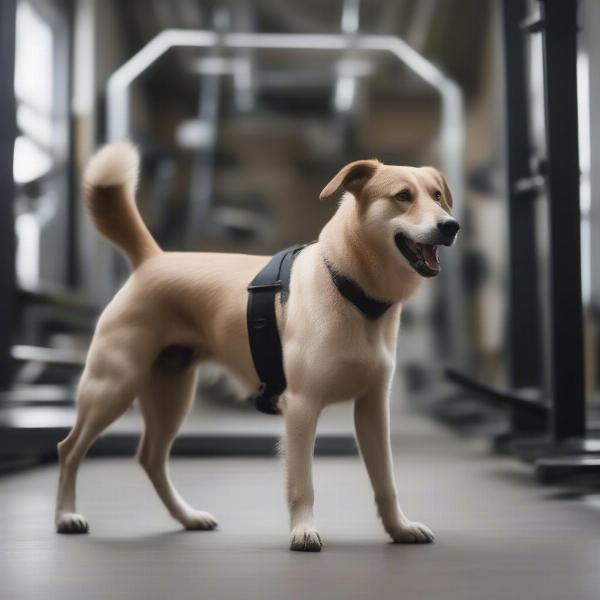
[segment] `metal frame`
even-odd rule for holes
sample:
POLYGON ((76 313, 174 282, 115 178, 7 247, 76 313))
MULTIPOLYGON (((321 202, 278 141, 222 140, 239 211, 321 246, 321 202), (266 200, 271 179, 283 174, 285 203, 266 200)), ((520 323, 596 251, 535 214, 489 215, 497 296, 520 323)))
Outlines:
POLYGON ((463 182, 464 111, 462 90, 454 81, 446 76, 434 65, 397 37, 376 35, 311 34, 227 33, 221 34, 211 31, 195 31, 168 29, 160 33, 111 75, 107 84, 107 109, 108 139, 112 141, 122 139, 129 134, 129 89, 131 84, 159 58, 171 48, 180 47, 210 48, 217 46, 222 48, 312 50, 331 51, 358 50, 370 52, 389 52, 438 92, 442 102, 440 134, 440 150, 445 174, 456 195, 454 210, 459 220, 462 216, 464 187, 463 182))
POLYGON ((526 29, 532 33, 542 32, 543 48, 547 162, 546 187, 548 206, 549 260, 546 360, 546 380, 551 402, 549 431, 547 438, 526 440, 512 444, 514 452, 523 458, 534 461, 538 481, 545 483, 556 483, 571 476, 596 477, 600 474, 600 440, 587 437, 584 379, 583 321, 581 263, 581 224, 577 79, 577 3, 560 0, 540 0, 540 18, 526 22, 526 29))
POLYGON ((450 370, 445 373, 450 380, 476 393, 480 401, 499 404, 510 408, 510 430, 495 436, 492 445, 495 451, 504 452, 516 441, 525 436, 545 432, 548 426, 549 408, 542 398, 543 369, 541 335, 540 303, 534 202, 544 190, 544 177, 539 173, 531 173, 531 145, 529 136, 527 75, 524 38, 525 30, 539 31, 538 24, 528 25, 528 0, 503 0, 502 5, 502 20, 505 90, 505 131, 506 185, 508 232, 508 303, 507 336, 508 382, 510 389, 504 390, 483 384, 461 373, 450 370))
POLYGON ((398 37, 374 35, 318 34, 220 33, 209 31, 194 31, 169 29, 160 33, 143 48, 111 75, 107 84, 107 107, 108 139, 112 141, 127 137, 129 130, 129 89, 131 84, 159 58, 170 49, 176 47, 188 47, 209 48, 217 46, 224 48, 342 51, 354 49, 370 52, 387 52, 393 55, 440 94, 442 105, 440 133, 440 150, 444 171, 456 195, 454 210, 458 218, 462 217, 463 203, 463 157, 464 135, 463 95, 460 87, 430 62, 419 54, 398 37))
POLYGON ((13 154, 16 131, 16 109, 13 85, 14 77, 15 52, 16 0, 4 0, 0 5, 0 81, 5 82, 0 91, 0 221, 3 230, 0 236, 0 305, 0 389, 7 388, 10 384, 12 375, 10 351, 13 335, 15 300, 15 243, 13 205, 15 190, 13 175, 13 154))
POLYGON ((506 394, 484 385, 478 391, 471 380, 458 381, 487 398, 512 407, 522 418, 515 431, 496 440, 496 447, 509 449, 522 458, 534 462, 539 481, 553 483, 574 474, 592 476, 600 475, 600 441, 587 436, 584 379, 584 356, 581 257, 581 220, 577 68, 577 3, 560 0, 540 0, 540 17, 526 17, 528 3, 523 0, 503 0, 505 46, 509 214, 510 228, 510 297, 511 307, 509 339, 511 353, 510 375, 512 387, 535 385, 539 371, 527 372, 540 362, 529 354, 539 350, 539 338, 531 339, 539 315, 535 268, 530 256, 535 254, 532 199, 542 188, 546 191, 548 210, 548 263, 545 355, 543 369, 548 403, 542 403, 533 395, 525 397, 514 391, 506 394), (525 108, 527 104, 525 59, 520 29, 532 34, 542 33, 543 46, 546 166, 544 172, 531 176, 528 169, 530 146, 525 108), (531 437, 536 429, 546 433, 545 437, 531 437))
POLYGON ((458 85, 398 37, 378 35, 312 34, 240 33, 219 34, 213 31, 189 31, 181 29, 165 29, 110 76, 107 86, 108 95, 107 102, 108 139, 112 141, 121 139, 129 135, 129 89, 132 83, 159 58, 171 48, 180 47, 211 48, 217 45, 224 48, 311 50, 328 50, 335 51, 355 49, 370 52, 389 52, 438 92, 442 101, 440 136, 440 154, 444 163, 443 169, 456 195, 454 210, 459 220, 462 215, 463 207, 463 177, 464 115, 462 91, 458 85))

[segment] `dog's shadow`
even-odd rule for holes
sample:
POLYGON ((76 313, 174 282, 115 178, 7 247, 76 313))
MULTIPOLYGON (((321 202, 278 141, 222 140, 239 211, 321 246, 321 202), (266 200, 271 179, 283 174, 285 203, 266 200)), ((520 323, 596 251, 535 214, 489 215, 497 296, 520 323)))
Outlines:
POLYGON ((131 531, 120 534, 106 533, 93 533, 87 538, 93 545, 100 546, 110 546, 117 547, 121 550, 132 550, 144 548, 167 546, 176 543, 179 545, 184 541, 186 546, 190 541, 194 543, 192 538, 196 538, 196 541, 207 538, 213 538, 214 534, 218 533, 218 530, 196 532, 183 529, 175 529, 173 530, 165 530, 153 532, 147 532, 131 531))
POLYGON ((285 552, 292 556, 316 556, 335 551, 352 554, 370 551, 381 553, 400 552, 404 550, 430 546, 430 544, 395 544, 385 540, 371 539, 329 538, 325 543, 322 552, 293 552, 289 550, 285 537, 273 535, 264 536, 254 535, 237 536, 234 542, 229 535, 226 539, 218 539, 219 530, 198 532, 174 529, 176 530, 164 530, 150 533, 136 532, 124 532, 120 535, 100 533, 87 537, 91 544, 100 548, 112 548, 119 551, 133 551, 188 546, 198 549, 216 548, 214 541, 219 540, 218 546, 221 550, 232 546, 238 548, 241 552, 250 551, 257 553, 285 552))

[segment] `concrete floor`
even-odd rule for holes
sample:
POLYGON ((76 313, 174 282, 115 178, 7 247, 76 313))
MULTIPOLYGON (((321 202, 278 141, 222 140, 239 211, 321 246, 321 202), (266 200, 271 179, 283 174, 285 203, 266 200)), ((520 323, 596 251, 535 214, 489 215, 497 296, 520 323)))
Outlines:
POLYGON ((395 443, 396 469, 403 506, 410 517, 427 523, 437 534, 436 544, 423 546, 389 545, 376 518, 366 475, 358 458, 318 458, 315 467, 317 521, 326 545, 320 554, 291 553, 287 549, 287 520, 283 496, 283 473, 278 459, 180 459, 173 462, 172 475, 184 496, 197 506, 210 511, 220 519, 220 529, 214 532, 183 532, 169 519, 139 467, 131 459, 87 460, 81 472, 79 491, 80 509, 90 520, 92 531, 89 536, 57 536, 52 529, 52 516, 56 466, 48 466, 0 478, 0 599, 59 599, 217 599, 374 598, 487 600, 523 598, 530 600, 597 600, 600 596, 600 494, 584 496, 534 485, 528 468, 510 459, 491 458, 481 442, 460 439, 417 417, 403 417, 395 443))

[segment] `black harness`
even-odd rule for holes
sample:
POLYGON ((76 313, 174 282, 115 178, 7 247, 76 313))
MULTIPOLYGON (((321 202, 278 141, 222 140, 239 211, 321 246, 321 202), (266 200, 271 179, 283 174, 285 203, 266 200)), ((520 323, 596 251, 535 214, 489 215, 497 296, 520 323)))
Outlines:
MULTIPOLYGON (((280 300, 283 306, 288 298, 291 272, 294 260, 307 244, 287 248, 274 255, 264 268, 257 274, 248 287, 247 324, 250 346, 253 362, 261 383, 260 388, 251 398, 259 411, 273 415, 280 413, 277 404, 278 398, 287 386, 283 365, 281 342, 277 325, 275 303, 277 293, 280 293, 280 300)), ((341 295, 352 304, 369 320, 375 320, 384 314, 392 304, 371 298, 352 280, 339 273, 325 260, 325 264, 333 282, 341 295)))
POLYGON ((283 305, 288 298, 291 271, 293 263, 298 254, 307 245, 296 245, 283 250, 273 256, 266 266, 257 274, 248 287, 247 318, 247 325, 251 352, 255 368, 261 382, 259 390, 251 397, 259 411, 269 414, 279 414, 277 403, 278 397, 285 389, 287 384, 283 367, 281 342, 277 325, 275 305, 276 294, 280 292, 280 299, 283 305))

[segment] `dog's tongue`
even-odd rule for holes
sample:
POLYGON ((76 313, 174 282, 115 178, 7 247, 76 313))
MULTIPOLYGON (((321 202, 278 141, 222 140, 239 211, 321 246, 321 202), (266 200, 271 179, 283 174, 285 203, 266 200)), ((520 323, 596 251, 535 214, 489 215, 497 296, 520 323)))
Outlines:
POLYGON ((434 271, 440 271, 440 264, 438 260, 437 254, 437 250, 436 246, 430 245, 420 245, 421 251, 426 264, 428 268, 434 271))

